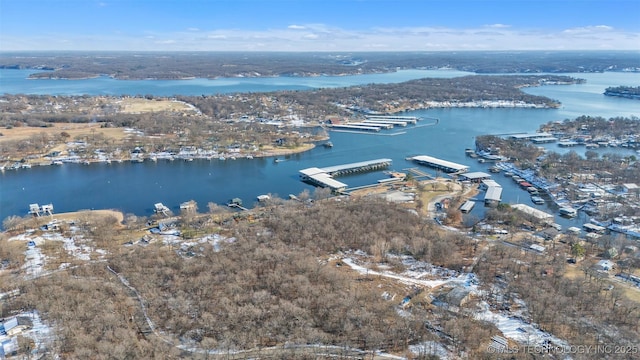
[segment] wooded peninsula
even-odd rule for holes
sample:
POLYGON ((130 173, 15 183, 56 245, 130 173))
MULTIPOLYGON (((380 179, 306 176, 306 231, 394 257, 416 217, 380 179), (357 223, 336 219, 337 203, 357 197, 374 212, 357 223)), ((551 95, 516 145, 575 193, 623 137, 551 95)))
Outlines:
POLYGON ((135 52, 103 52, 81 53, 72 52, 0 53, 0 68, 11 69, 35 69, 43 71, 31 75, 32 78, 75 79, 108 76, 118 79, 175 79, 237 77, 316 76, 325 75, 349 75, 392 72, 402 69, 440 69, 445 68, 477 73, 495 74, 520 73, 567 73, 615 71, 640 71, 637 52, 623 51, 559 51, 555 52, 537 51, 520 52, 496 51, 491 52, 465 51, 459 52, 412 52, 304 53, 254 52, 247 53, 223 52, 135 52))
POLYGON ((6 129, 0 132, 0 162, 20 161, 43 162, 46 155, 62 151, 69 140, 81 141, 83 145, 74 151, 81 161, 94 161, 96 150, 114 155, 113 159, 131 159, 130 153, 137 149, 146 153, 170 151, 176 152, 185 147, 241 156, 265 156, 308 149, 307 145, 323 139, 327 135, 316 130, 331 119, 345 121, 361 119, 368 113, 396 113, 409 110, 445 107, 521 107, 554 108, 560 105, 557 101, 544 97, 526 94, 520 88, 548 84, 568 84, 579 83, 583 80, 560 75, 478 75, 447 79, 419 79, 397 84, 377 84, 330 89, 193 96, 178 95, 172 98, 160 98, 149 95, 140 97, 90 96, 8 95, 0 96, 0 125, 6 129), (134 135, 123 133, 126 129, 135 129, 134 135))

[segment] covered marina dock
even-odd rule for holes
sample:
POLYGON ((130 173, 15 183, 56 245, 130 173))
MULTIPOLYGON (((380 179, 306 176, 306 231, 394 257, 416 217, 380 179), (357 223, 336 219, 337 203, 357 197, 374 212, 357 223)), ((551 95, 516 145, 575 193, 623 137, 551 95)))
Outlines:
POLYGON ((333 191, 341 191, 347 188, 347 184, 341 182, 334 179, 327 173, 323 169, 315 167, 304 169, 299 171, 301 180, 311 183, 317 186, 330 188, 333 191))
POLYGON ((469 166, 459 164, 429 156, 425 155, 421 155, 419 156, 415 156, 407 159, 413 161, 419 164, 424 165, 438 169, 444 171, 448 173, 458 173, 465 172, 469 170, 469 166))
POLYGON ((500 202, 501 200, 502 191, 502 187, 500 186, 492 186, 488 187, 484 198, 485 204, 496 204, 500 202))
POLYGON ((360 172, 380 170, 389 167, 393 161, 391 159, 383 158, 382 159, 378 159, 360 162, 345 164, 322 168, 320 169, 332 176, 338 176, 360 172))
POLYGON ((369 131, 378 132, 380 131, 380 127, 376 126, 368 126, 362 125, 362 126, 350 124, 331 124, 333 125, 328 125, 330 129, 343 130, 350 130, 369 131))
POLYGON ((382 158, 384 159, 379 159, 353 163, 321 168, 314 167, 305 169, 299 171, 301 180, 323 187, 327 187, 334 191, 341 191, 347 189, 347 184, 341 182, 333 179, 334 176, 338 176, 360 172, 373 171, 386 168, 391 165, 392 161, 391 159, 382 158))
POLYGON ((394 126, 394 124, 388 123, 373 123, 366 121, 362 121, 364 122, 359 122, 347 123, 347 125, 357 126, 372 127, 377 127, 383 129, 392 129, 394 126))
POLYGON ((475 205, 475 202, 470 200, 468 200, 460 207, 460 211, 464 213, 467 213, 471 211, 475 205))
POLYGON ((404 116, 384 115, 368 115, 364 117, 368 120, 373 120, 394 121, 400 121, 402 122, 416 124, 420 119, 419 117, 409 116, 404 116))
POLYGON ((470 172, 468 173, 464 173, 459 175, 461 180, 463 181, 480 182, 483 180, 488 179, 492 176, 491 175, 483 172, 470 172))
POLYGON ((408 122, 404 121, 390 120, 382 120, 368 119, 361 122, 364 124, 370 124, 373 126, 384 125, 393 127, 397 125, 398 126, 406 127, 408 122))

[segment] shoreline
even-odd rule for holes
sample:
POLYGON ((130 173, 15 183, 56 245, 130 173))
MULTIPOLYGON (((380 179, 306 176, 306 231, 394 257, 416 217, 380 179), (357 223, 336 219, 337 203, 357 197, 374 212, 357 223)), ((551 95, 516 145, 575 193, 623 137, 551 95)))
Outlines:
POLYGON ((182 155, 156 156, 152 155, 144 157, 112 158, 89 159, 71 158, 54 158, 44 161, 42 157, 37 159, 29 159, 32 161, 14 161, 10 160, 4 161, 4 165, 0 165, 0 171, 15 171, 23 169, 28 169, 34 166, 59 166, 67 163, 87 165, 103 163, 110 164, 114 162, 119 163, 129 162, 134 163, 138 163, 161 160, 173 161, 178 160, 186 161, 201 160, 216 160, 221 161, 242 159, 249 160, 257 158, 263 158, 292 155, 306 152, 315 148, 317 144, 311 143, 306 143, 295 149, 274 149, 266 150, 255 153, 240 154, 236 155, 224 153, 208 154, 182 155))
MULTIPOLYGON (((115 209, 81 209, 77 210, 50 214, 52 215, 33 216, 29 218, 29 214, 23 215, 21 222, 21 226, 26 226, 26 224, 31 222, 37 224, 36 228, 38 228, 47 224, 57 224, 63 222, 78 221, 84 218, 101 218, 112 217, 116 219, 116 226, 121 227, 123 226, 124 218, 124 214, 122 211, 115 209)), ((16 230, 16 228, 6 229, 0 227, 0 233, 10 233, 16 230)), ((16 217, 21 215, 12 215, 16 217)))

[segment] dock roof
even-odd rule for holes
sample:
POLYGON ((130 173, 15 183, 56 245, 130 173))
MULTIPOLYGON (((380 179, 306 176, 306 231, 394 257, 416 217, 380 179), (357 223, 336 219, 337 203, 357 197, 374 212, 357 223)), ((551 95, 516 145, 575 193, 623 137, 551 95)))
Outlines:
POLYGON ((452 162, 425 155, 419 155, 412 158, 413 160, 418 162, 437 166, 450 169, 456 171, 464 171, 468 170, 469 166, 459 164, 452 162))
POLYGON ((475 202, 470 200, 468 200, 460 207, 460 211, 465 212, 469 212, 475 206, 475 202))
POLYGON ((343 189, 347 187, 347 184, 343 183, 332 178, 329 174, 325 173, 321 173, 310 176, 308 177, 318 183, 331 188, 334 189, 343 189))
POLYGON ((534 208, 524 204, 515 204, 510 206, 529 215, 531 215, 541 220, 553 220, 554 216, 554 215, 545 212, 534 208))
POLYGON ((483 184, 489 188, 490 187, 501 187, 501 185, 494 180, 492 179, 486 179, 482 181, 483 184))
MULTIPOLYGON (((383 163, 392 163, 392 159, 384 158, 380 158, 382 159, 378 159, 353 163, 339 165, 321 168, 318 170, 328 173, 332 173, 337 171, 341 171, 353 168, 357 168, 370 166, 383 163)), ((317 168, 309 168, 312 169, 319 169, 317 168)), ((307 170, 309 169, 304 169, 307 170)))
POLYGON ((501 199, 502 189, 502 187, 498 186, 490 186, 487 190, 485 196, 485 201, 498 201, 498 203, 501 199))
POLYGON ((460 174, 460 177, 465 178, 469 180, 476 180, 489 178, 492 176, 491 175, 484 172, 468 172, 470 173, 466 173, 460 174))

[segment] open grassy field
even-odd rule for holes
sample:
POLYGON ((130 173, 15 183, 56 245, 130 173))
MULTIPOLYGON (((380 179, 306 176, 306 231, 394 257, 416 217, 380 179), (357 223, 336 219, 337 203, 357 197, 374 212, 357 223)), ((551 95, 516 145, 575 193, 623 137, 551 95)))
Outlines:
POLYGON ((195 112, 195 109, 189 105, 183 102, 164 99, 160 100, 153 100, 142 98, 126 98, 120 101, 121 112, 126 113, 162 112, 195 112))
POLYGON ((9 129, 0 129, 1 136, 0 137, 0 142, 16 140, 24 140, 42 134, 52 137, 57 136, 64 132, 70 135, 69 139, 73 139, 79 136, 89 136, 97 134, 103 134, 106 138, 111 138, 117 141, 122 139, 127 136, 123 128, 101 128, 101 125, 96 123, 55 123, 50 127, 16 127, 9 129))

